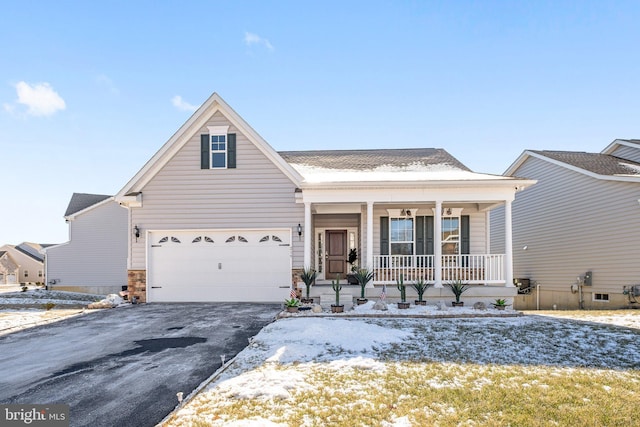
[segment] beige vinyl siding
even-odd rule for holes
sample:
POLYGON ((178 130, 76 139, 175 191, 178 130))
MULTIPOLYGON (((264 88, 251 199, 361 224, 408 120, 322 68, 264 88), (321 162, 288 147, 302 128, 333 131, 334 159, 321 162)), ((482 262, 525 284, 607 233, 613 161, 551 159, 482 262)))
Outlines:
MULTIPOLYGON (((513 235, 514 277, 532 278, 545 289, 568 290, 578 276, 593 270, 593 290, 616 293, 622 293, 622 286, 640 282, 640 205, 640 183, 599 180, 530 156, 514 174, 538 180, 538 183, 517 196, 513 204, 513 235)), ((492 216, 492 238, 501 226, 499 215, 492 216)))
POLYGON ((627 146, 618 146, 611 155, 640 163, 640 148, 635 148, 627 146))
POLYGON ((20 266, 19 271, 19 276, 17 279, 19 283, 32 282, 45 282, 44 273, 42 277, 38 277, 38 271, 44 272, 44 264, 9 245, 5 245, 0 247, 0 251, 7 251, 16 263, 20 266), (28 271, 28 277, 25 277, 25 271, 28 271))
POLYGON ((115 201, 111 201, 88 211, 70 221, 70 241, 59 246, 48 248, 46 252, 47 274, 47 281, 59 280, 53 289, 82 288, 87 292, 104 294, 120 291, 122 286, 127 284, 127 210, 123 208, 115 201))
MULTIPOLYGON (((143 189, 143 207, 130 209, 132 225, 137 225, 143 230, 178 229, 225 229, 290 228, 293 235, 293 267, 303 267, 303 240, 297 239, 297 223, 304 223, 304 205, 295 203, 295 185, 257 148, 218 111, 167 163, 143 189), (229 133, 236 133, 236 169, 200 170, 200 135, 208 133, 207 126, 216 126, 229 125, 229 133)), ((131 269, 145 269, 145 241, 143 237, 132 243, 131 269)))

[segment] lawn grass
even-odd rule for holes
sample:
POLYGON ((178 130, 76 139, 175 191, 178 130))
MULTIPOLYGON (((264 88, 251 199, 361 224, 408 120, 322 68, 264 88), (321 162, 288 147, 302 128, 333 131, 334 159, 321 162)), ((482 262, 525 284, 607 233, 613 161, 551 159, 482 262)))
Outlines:
POLYGON ((303 383, 290 383, 289 395, 263 399, 259 396, 248 399, 224 393, 224 386, 217 392, 205 392, 192 403, 191 411, 199 421, 182 423, 179 419, 169 425, 226 425, 234 420, 253 420, 258 426, 260 420, 288 426, 346 426, 413 425, 418 426, 437 425, 442 427, 463 425, 510 426, 621 426, 640 425, 640 413, 628 403, 640 401, 640 371, 619 371, 596 369, 511 365, 489 365, 441 363, 387 362, 377 369, 348 368, 337 369, 321 364, 276 365, 260 367, 254 374, 286 378, 304 378, 303 383))
POLYGON ((634 406, 640 399, 640 319, 635 312, 564 313, 559 320, 546 316, 528 316, 518 319, 450 319, 430 320, 388 319, 304 321, 300 320, 280 321, 266 328, 222 377, 201 392, 168 421, 169 426, 397 426, 623 426, 640 425, 640 413, 634 406), (333 333, 343 338, 339 342, 328 339, 333 333), (376 343, 371 342, 373 336, 380 336, 376 343))

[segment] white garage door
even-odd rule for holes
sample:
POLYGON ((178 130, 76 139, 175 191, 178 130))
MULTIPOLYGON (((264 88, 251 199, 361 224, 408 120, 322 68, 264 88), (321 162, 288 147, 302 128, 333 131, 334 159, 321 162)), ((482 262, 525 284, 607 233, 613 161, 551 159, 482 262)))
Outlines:
POLYGON ((170 302, 174 301, 191 302, 227 301, 280 302, 288 296, 288 287, 291 282, 291 231, 287 229, 273 229, 271 230, 230 230, 154 231, 149 233, 148 245, 147 300, 151 302, 170 302))

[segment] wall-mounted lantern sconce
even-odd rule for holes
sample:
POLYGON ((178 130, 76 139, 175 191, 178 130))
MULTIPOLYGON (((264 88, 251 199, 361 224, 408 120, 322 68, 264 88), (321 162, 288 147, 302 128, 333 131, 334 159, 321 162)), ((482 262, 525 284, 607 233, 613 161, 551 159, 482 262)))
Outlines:
POLYGON ((297 231, 299 238, 299 240, 302 234, 302 228, 300 222, 297 226, 297 231))
POLYGON ((134 234, 137 242, 139 237, 140 237, 140 230, 138 226, 136 224, 133 229, 134 234))

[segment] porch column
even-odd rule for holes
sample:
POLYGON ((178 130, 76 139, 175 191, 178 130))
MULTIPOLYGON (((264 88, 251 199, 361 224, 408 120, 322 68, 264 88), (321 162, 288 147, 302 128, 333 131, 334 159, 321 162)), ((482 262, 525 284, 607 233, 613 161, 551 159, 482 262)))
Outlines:
POLYGON ((369 201, 367 204, 367 213, 366 236, 366 265, 368 269, 372 270, 374 265, 373 264, 373 202, 369 201))
POLYGON ((505 254, 504 267, 505 287, 514 287, 513 280, 513 257, 512 226, 512 204, 510 200, 505 200, 505 254))
POLYGON ((311 203, 305 201, 304 206, 304 261, 303 259, 304 268, 307 269, 311 267, 311 233, 312 229, 311 222, 311 203))
POLYGON ((436 206, 434 214, 434 270, 435 288, 442 288, 442 247, 441 243, 442 233, 442 201, 436 201, 436 206))

